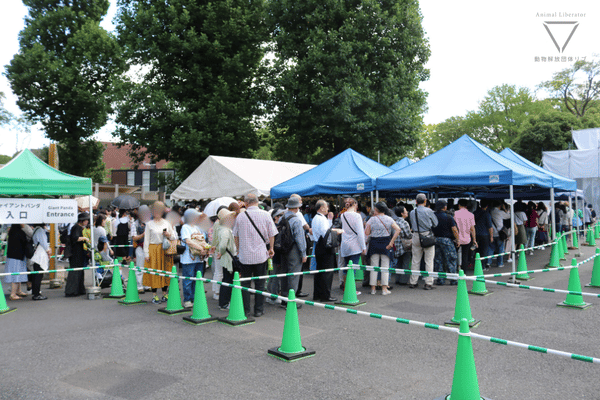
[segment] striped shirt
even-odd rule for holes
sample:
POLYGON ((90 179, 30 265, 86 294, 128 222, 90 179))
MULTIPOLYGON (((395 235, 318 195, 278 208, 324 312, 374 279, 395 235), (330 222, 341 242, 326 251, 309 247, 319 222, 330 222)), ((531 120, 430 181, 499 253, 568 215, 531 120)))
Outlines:
POLYGON ((238 215, 233 229, 233 236, 239 239, 239 259, 242 264, 249 265, 261 264, 267 261, 268 257, 268 253, 266 245, 271 237, 274 237, 278 232, 276 227, 271 217, 268 212, 261 210, 256 206, 251 206, 245 212, 238 215), (261 237, 250 221, 250 217, 262 235, 264 240, 261 237))

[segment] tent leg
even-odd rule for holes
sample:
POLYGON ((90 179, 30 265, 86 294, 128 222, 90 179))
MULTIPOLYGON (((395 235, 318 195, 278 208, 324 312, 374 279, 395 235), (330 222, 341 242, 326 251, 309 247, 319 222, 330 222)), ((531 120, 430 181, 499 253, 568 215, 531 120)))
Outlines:
POLYGON ((379 192, 377 189, 376 194, 376 202, 379 202, 379 192))
POLYGON ((372 210, 374 206, 374 202, 373 191, 371 191, 371 208, 372 210))
POLYGON ((94 288, 96 287, 95 276, 95 271, 93 268, 95 265, 95 260, 94 255, 95 251, 94 246, 95 240, 94 242, 93 215, 92 200, 92 196, 89 196, 88 201, 89 199, 89 209, 90 225, 89 223, 90 229, 90 243, 91 255, 92 287, 94 288))
MULTIPOLYGON (((515 236, 516 232, 513 232, 515 228, 514 209, 514 198, 513 185, 509 185, 510 205, 510 211, 511 227, 510 232, 511 232, 510 236, 511 246, 512 272, 514 273, 516 271, 515 266, 515 261, 517 253, 515 247, 515 236)), ((517 282, 516 281, 515 275, 513 275, 512 278, 513 283, 517 282)))
POLYGON ((555 201, 554 196, 554 188, 550 188, 550 209, 552 213, 551 217, 552 229, 552 240, 553 242, 556 238, 556 215, 554 205, 555 201))

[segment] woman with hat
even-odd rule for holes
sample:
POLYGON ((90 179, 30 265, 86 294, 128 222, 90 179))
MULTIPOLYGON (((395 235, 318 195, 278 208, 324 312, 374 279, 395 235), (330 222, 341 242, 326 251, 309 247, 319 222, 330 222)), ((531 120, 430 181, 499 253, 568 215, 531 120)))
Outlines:
MULTIPOLYGON (((203 218, 206 218, 206 214, 203 214, 192 208, 186 210, 183 217, 184 221, 181 231, 181 241, 185 246, 185 250, 180 258, 181 272, 182 276, 187 277, 196 277, 199 270, 204 277, 205 259, 208 252, 207 248, 200 243, 206 243, 206 235, 200 228, 200 224, 203 218), (194 240, 201 237, 204 240, 194 240), (192 249, 197 250, 192 253, 192 249)), ((195 289, 195 281, 189 280, 183 280, 184 307, 189 308, 193 305, 195 289)))
MULTIPOLYGON (((71 249, 72 253, 70 259, 70 268, 80 268, 84 267, 86 255, 86 252, 84 248, 84 243, 89 244, 89 240, 83 233, 85 227, 89 225, 89 213, 83 212, 78 215, 78 223, 73 226, 69 236, 71 244, 71 249)), ((65 289, 65 297, 73 297, 85 294, 84 277, 84 271, 80 270, 81 271, 69 271, 68 274, 65 289)))
MULTIPOLYGON (((235 221, 237 215, 235 211, 230 211, 227 209, 221 209, 218 213, 220 228, 218 232, 219 237, 217 242, 216 255, 220 262, 223 272, 223 282, 228 283, 233 283, 233 258, 237 253, 237 249, 232 231, 235 221)), ((231 293, 231 287, 227 286, 222 286, 220 290, 219 301, 219 307, 223 310, 227 309, 230 301, 231 293)))
MULTIPOLYGON (((174 264, 173 257, 165 254, 162 245, 165 238, 171 241, 177 240, 177 234, 172 225, 163 217, 165 212, 165 204, 157 200, 152 206, 153 219, 146 224, 144 239, 145 268, 170 272, 174 264)), ((167 291, 169 278, 153 274, 145 274, 143 280, 144 286, 149 286, 153 293, 152 304, 159 304, 168 300, 168 295, 167 291), (163 297, 160 300, 157 293, 158 288, 162 288, 163 297)))

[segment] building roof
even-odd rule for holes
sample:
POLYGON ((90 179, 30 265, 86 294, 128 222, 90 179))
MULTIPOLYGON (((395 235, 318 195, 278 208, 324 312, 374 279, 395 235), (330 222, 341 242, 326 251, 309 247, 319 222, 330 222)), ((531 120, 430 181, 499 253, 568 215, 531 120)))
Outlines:
MULTIPOLYGON (((140 169, 149 169, 150 166, 141 164, 137 165, 133 162, 129 155, 131 145, 128 144, 118 147, 117 143, 109 142, 101 142, 105 147, 103 155, 103 161, 107 169, 134 169, 136 166, 140 169)), ((164 166, 167 162, 166 160, 162 160, 156 163, 156 169, 164 168, 164 166)), ((146 155, 144 163, 151 163, 150 155, 146 155)), ((142 147, 142 151, 146 151, 146 149, 142 147)))

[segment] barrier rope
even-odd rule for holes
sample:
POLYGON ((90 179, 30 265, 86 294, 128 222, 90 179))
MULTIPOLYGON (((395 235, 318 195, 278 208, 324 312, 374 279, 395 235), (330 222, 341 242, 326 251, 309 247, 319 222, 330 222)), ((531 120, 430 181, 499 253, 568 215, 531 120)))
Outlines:
MULTIPOLYGON (((286 302, 292 301, 298 303, 330 310, 338 311, 348 314, 359 315, 377 319, 390 321, 403 324, 417 326, 428 329, 450 332, 502 345, 511 346, 545 354, 550 354, 568 358, 573 360, 597 364, 600 364, 600 358, 591 357, 522 343, 483 335, 471 332, 463 334, 456 328, 386 315, 327 304, 306 300, 299 299, 289 300, 289 298, 275 294, 246 287, 213 280, 205 278, 185 277, 170 273, 166 274, 162 271, 157 273, 149 272, 160 276, 168 276, 195 281, 202 281, 208 283, 215 283, 248 292, 268 297, 274 300, 279 299, 286 302)), ((125 267, 140 271, 152 269, 127 266, 125 267)))
POLYGON ((62 272, 79 271, 95 269, 104 268, 110 268, 114 267, 114 263, 110 265, 106 265, 102 266, 99 265, 86 267, 70 268, 50 270, 34 271, 17 272, 9 273, 0 273, 0 276, 4 276, 27 275, 40 274, 53 273, 62 272))
POLYGON ((265 279, 279 277, 287 277, 299 275, 308 275, 329 272, 342 271, 356 268, 352 267, 341 267, 339 268, 335 268, 319 270, 303 271, 291 273, 287 273, 267 275, 253 277, 239 278, 240 282, 245 281, 265 279))
POLYGON ((479 282, 483 282, 497 285, 501 286, 518 288, 523 289, 536 290, 546 292, 555 293, 559 293, 577 295, 587 296, 600 298, 600 294, 595 293, 581 292, 575 292, 567 290, 548 288, 518 284, 514 284, 505 282, 501 282, 492 280, 487 280, 479 278, 474 279, 479 282))

